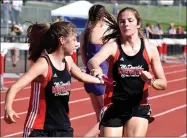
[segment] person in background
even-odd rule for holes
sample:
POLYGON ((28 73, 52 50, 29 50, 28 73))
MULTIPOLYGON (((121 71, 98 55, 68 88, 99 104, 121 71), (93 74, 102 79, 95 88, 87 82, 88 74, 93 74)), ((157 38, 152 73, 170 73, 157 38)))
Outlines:
POLYGON ((140 136, 145 137, 148 127, 150 121, 151 109, 148 99, 148 90, 149 86, 150 86, 157 90, 163 90, 167 88, 167 81, 165 77, 164 71, 161 63, 158 51, 156 46, 152 44, 146 39, 144 37, 140 31, 141 25, 141 19, 139 14, 136 9, 131 7, 127 7, 120 10, 117 17, 117 22, 109 13, 105 18, 109 25, 108 29, 111 33, 103 37, 103 41, 104 45, 99 52, 92 57, 88 62, 88 68, 92 70, 92 75, 96 76, 103 73, 99 65, 104 61, 110 57, 109 64, 109 73, 108 77, 114 81, 115 83, 110 92, 106 89, 105 95, 108 101, 105 105, 101 111, 101 131, 104 137, 118 137, 127 136, 131 137, 140 136), (152 67, 153 75, 149 71, 149 67, 152 67), (117 41, 108 42, 112 39, 114 39, 117 41))
MULTIPOLYGON (((80 47, 82 60, 84 64, 86 67, 86 72, 89 73, 90 73, 90 71, 87 66, 87 64, 88 60, 92 58, 101 48, 103 44, 101 37, 102 38, 104 34, 104 33, 107 29, 107 26, 104 20, 104 16, 106 12, 106 10, 104 6, 97 4, 91 7, 89 11, 88 21, 84 31, 81 33, 80 40, 80 47)), ((84 83, 84 87, 86 91, 89 94, 95 113, 96 111, 97 123, 85 136, 95 136, 99 135, 100 131, 99 130, 99 115, 104 103, 104 96, 105 86, 101 85, 84 83)), ((107 61, 104 61, 100 66, 102 69, 104 74, 107 75, 108 71, 108 65, 107 61)))
POLYGON ((22 10, 23 2, 22 0, 12 0, 12 9, 13 19, 13 23, 18 24, 16 25, 20 25, 20 14, 22 10))
POLYGON ((152 38, 152 36, 154 33, 152 29, 150 24, 148 23, 147 23, 145 28, 144 29, 144 33, 147 38, 152 38))
POLYGON ((176 30, 174 24, 175 23, 171 23, 169 28, 168 33, 169 34, 175 35, 176 34, 176 30))
POLYGON ((180 26, 178 26, 177 29, 176 34, 184 34, 184 31, 182 27, 180 26))
POLYGON ((1 0, 1 23, 4 24, 8 24, 9 22, 9 15, 12 15, 10 14, 11 12, 11 1, 7 0, 1 0))
MULTIPOLYGON (((21 26, 14 24, 13 24, 11 28, 11 31, 9 35, 10 35, 10 42, 14 42, 19 41, 19 38, 18 38, 23 32, 23 30, 21 26)), ((11 54, 12 66, 15 67, 16 67, 16 64, 18 60, 18 50, 16 48, 12 48, 14 49, 11 49, 11 54)))
POLYGON ((158 35, 163 35, 164 33, 162 29, 162 25, 159 23, 157 23, 157 25, 154 30, 154 33, 158 35))
POLYGON ((88 74, 81 72, 80 68, 74 63, 71 57, 76 44, 77 43, 76 36, 77 33, 75 25, 69 22, 57 22, 52 24, 34 24, 29 27, 27 33, 29 46, 29 60, 31 60, 32 64, 29 70, 20 78, 8 89, 5 101, 5 111, 4 120, 9 124, 15 123, 16 121, 14 117, 19 118, 18 114, 14 111, 12 107, 14 99, 17 93, 30 83, 31 83, 31 93, 29 106, 24 127, 23 136, 26 137, 73 137, 73 129, 71 126, 69 115, 69 105, 68 105, 71 88, 71 76, 73 76, 80 81, 89 83, 104 84, 103 80, 99 77, 93 77, 88 74))
POLYGON ((117 0, 113 0, 113 4, 114 2, 113 7, 113 13, 114 17, 117 17, 118 11, 118 5, 117 0))

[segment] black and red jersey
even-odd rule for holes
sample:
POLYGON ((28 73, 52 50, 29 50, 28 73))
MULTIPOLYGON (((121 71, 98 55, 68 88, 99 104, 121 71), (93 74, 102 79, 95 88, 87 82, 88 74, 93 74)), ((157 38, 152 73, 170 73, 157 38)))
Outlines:
POLYGON ((28 136, 30 132, 31 129, 50 130, 63 130, 68 129, 72 126, 71 125, 69 117, 69 105, 68 105, 71 87, 71 77, 68 69, 68 65, 65 61, 65 69, 61 71, 57 70, 53 65, 50 59, 47 54, 42 55, 42 57, 46 59, 48 63, 48 73, 43 82, 38 81, 34 80, 31 84, 31 95, 28 112, 25 124, 24 135, 24 136, 28 136))
POLYGON ((113 62, 110 62, 109 69, 108 73, 109 71, 108 77, 114 79, 112 80, 116 81, 116 85, 112 87, 107 85, 105 95, 105 105, 112 103, 128 103, 132 105, 146 104, 149 102, 147 101, 148 95, 148 84, 144 82, 141 78, 139 74, 142 70, 147 71, 149 71, 149 68, 150 60, 147 53, 143 39, 141 39, 141 47, 139 51, 136 55, 132 56, 128 56, 122 49, 121 44, 118 43, 118 48, 115 57, 113 58, 113 62))

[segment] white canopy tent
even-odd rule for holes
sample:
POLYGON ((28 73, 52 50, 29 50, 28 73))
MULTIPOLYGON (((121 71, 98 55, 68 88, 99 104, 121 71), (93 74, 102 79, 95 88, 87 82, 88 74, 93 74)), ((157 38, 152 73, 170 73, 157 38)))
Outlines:
POLYGON ((88 12, 90 8, 93 4, 87 1, 77 1, 73 3, 67 5, 51 11, 51 16, 59 16, 74 17, 87 19, 88 17, 88 12))

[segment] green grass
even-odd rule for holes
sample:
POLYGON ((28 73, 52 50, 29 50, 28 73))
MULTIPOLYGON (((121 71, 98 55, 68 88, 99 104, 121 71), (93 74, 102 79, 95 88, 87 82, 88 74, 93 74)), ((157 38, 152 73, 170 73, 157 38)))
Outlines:
POLYGON ((42 8, 48 8, 52 10, 63 6, 63 4, 48 2, 37 2, 27 1, 26 4, 26 6, 41 7, 42 8))
MULTIPOLYGON (((147 23, 149 23, 155 25, 156 25, 157 22, 159 22, 162 24, 164 32, 165 31, 167 31, 169 27, 170 23, 174 23, 176 27, 177 26, 181 26, 184 28, 186 28, 186 7, 171 6, 167 7, 159 6, 151 6, 137 5, 123 4, 119 4, 119 10, 123 8, 128 6, 137 9, 141 16, 143 20, 143 26, 147 23)), ((63 6, 56 3, 42 3, 44 2, 38 3, 39 2, 35 3, 27 2, 26 5, 30 6, 46 8, 53 9, 59 8, 59 7, 63 6)), ((100 4, 104 5, 109 12, 112 13, 112 8, 113 4, 101 3, 100 4)))
MULTIPOLYGON (((186 28, 186 7, 181 7, 181 8, 174 6, 170 7, 156 6, 144 6, 138 5, 140 6, 134 5, 124 4, 120 4, 119 6, 119 10, 125 7, 132 7, 136 9, 139 13, 143 21, 143 25, 146 25, 144 24, 149 23, 155 25, 157 24, 157 22, 161 23, 163 27, 164 31, 166 31, 169 27, 170 23, 174 23, 176 27, 177 26, 183 26, 181 27, 186 28)), ((105 4, 105 6, 109 12, 112 12, 112 5, 110 4, 105 4)))

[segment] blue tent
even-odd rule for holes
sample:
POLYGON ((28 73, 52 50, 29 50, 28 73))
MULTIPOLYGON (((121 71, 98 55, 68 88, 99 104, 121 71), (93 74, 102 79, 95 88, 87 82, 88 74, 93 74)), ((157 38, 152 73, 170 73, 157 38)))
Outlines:
POLYGON ((57 9, 52 10, 51 13, 52 16, 58 16, 63 17, 63 20, 68 21, 69 21, 75 24, 78 29, 79 33, 81 29, 84 29, 85 25, 86 25, 88 16, 88 12, 90 8, 93 4, 87 1, 83 0, 81 1, 77 1, 64 6, 57 9))
POLYGON ((78 29, 78 34, 80 34, 80 32, 84 29, 87 22, 87 19, 74 17, 64 17, 64 21, 69 21, 73 23, 74 25, 75 23, 75 25, 78 29))

